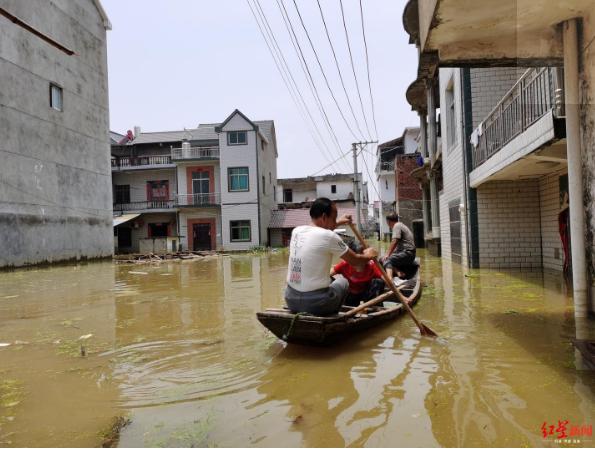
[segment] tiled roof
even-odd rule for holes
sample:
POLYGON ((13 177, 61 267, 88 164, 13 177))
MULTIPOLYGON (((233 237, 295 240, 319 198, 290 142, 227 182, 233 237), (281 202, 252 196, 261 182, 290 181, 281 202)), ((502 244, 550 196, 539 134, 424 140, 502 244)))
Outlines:
POLYGON ((134 145, 139 144, 156 143, 177 142, 187 138, 189 141, 212 140, 218 140, 218 134, 214 131, 215 125, 200 125, 199 128, 175 131, 151 132, 141 132, 130 144, 134 145))
MULTIPOLYGON (((311 218, 309 214, 309 209, 305 208, 301 209, 294 209, 272 210, 271 222, 270 223, 269 228, 293 228, 298 226, 311 224, 311 218)), ((338 207, 338 216, 349 214, 355 219, 355 208, 344 208, 338 207)), ((360 214, 360 224, 364 225, 364 219, 363 214, 360 214)))

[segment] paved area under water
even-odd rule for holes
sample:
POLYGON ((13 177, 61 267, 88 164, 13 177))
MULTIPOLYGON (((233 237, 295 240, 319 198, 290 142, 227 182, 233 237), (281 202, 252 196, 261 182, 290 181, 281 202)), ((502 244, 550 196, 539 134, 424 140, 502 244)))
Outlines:
MULTIPOLYGON (((262 328, 254 316, 259 310, 280 305, 288 255, 284 254, 216 257, 200 261, 131 266, 97 263, 0 273, 0 446, 99 446, 115 417, 124 416, 132 421, 121 431, 121 446, 594 446, 594 437, 574 437, 575 443, 556 443, 557 432, 544 438, 541 428, 567 421, 567 435, 575 425, 593 425, 595 382, 594 371, 578 370, 571 341, 576 335, 571 298, 560 277, 535 273, 464 272, 460 267, 422 253, 424 293, 415 313, 440 335, 439 339, 422 338, 408 316, 329 348, 287 347, 262 328)), ((585 328, 593 337, 593 320, 585 328)))

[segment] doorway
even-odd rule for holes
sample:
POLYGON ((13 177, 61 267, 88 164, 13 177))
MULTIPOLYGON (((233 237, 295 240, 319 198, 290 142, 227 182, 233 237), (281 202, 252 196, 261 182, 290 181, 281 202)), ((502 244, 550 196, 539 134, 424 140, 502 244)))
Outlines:
POLYGON ((192 225, 193 233, 193 250, 212 250, 211 241, 211 225, 207 223, 196 223, 192 225))

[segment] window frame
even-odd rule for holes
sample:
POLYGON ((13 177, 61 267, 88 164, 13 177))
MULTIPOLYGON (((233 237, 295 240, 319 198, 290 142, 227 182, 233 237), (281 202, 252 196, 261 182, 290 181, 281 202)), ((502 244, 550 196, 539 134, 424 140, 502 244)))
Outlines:
MULTIPOLYGON (((250 190, 249 167, 247 166, 237 166, 233 167, 228 167, 227 170, 228 192, 230 193, 243 192, 249 192, 250 190), (231 178, 232 176, 230 172, 230 171, 234 169, 246 169, 246 173, 245 175, 247 179, 247 188, 245 189, 232 189, 231 182, 231 178)), ((233 176, 241 176, 237 174, 233 176)))
POLYGON ((251 234, 251 220, 230 220, 229 224, 230 236, 229 234, 230 240, 230 242, 250 242, 252 241, 251 234), (244 228, 247 227, 248 229, 248 239, 234 239, 233 236, 233 232, 234 228, 244 228), (247 225, 239 225, 236 223, 247 223, 247 225))
POLYGON ((458 143, 458 139, 456 123, 456 105, 455 88, 453 80, 450 80, 445 91, 445 103, 447 143, 447 149, 450 150, 458 143))
POLYGON ((61 86, 56 83, 50 82, 49 85, 49 102, 50 108, 56 111, 60 112, 64 112, 64 95, 62 86, 61 86), (55 88, 59 95, 59 100, 60 104, 58 108, 54 103, 54 99, 53 94, 55 88))
POLYGON ((118 184, 114 186, 114 204, 130 204, 131 200, 130 193, 131 193, 130 184, 118 184), (117 201, 122 200, 122 196, 127 197, 128 201, 124 202, 125 201, 117 201))
POLYGON ((293 203, 293 190, 291 189, 283 189, 283 202, 286 203, 293 203), (289 201, 286 200, 286 192, 290 192, 291 200, 289 201))
POLYGON ((331 194, 336 194, 337 192, 337 185, 335 184, 331 184, 331 194))
POLYGON ((248 143, 248 139, 247 135, 248 131, 244 131, 241 130, 237 131, 228 131, 227 134, 227 143, 229 146, 242 145, 247 145, 248 143), (240 134, 244 134, 245 138, 244 142, 240 142, 237 138, 240 134), (236 137, 236 142, 232 142, 231 139, 232 134, 237 136, 236 137))

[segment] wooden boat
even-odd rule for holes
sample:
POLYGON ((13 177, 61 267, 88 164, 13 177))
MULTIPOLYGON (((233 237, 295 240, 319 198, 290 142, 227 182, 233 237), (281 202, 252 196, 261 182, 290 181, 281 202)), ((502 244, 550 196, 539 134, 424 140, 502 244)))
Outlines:
MULTIPOLYGON (((345 316, 353 307, 343 306, 340 312, 336 315, 324 317, 301 313, 292 313, 288 308, 270 308, 257 313, 258 320, 268 329, 279 338, 289 343, 308 345, 327 345, 345 338, 353 333, 367 329, 395 319, 399 316, 407 313, 404 307, 399 303, 391 307, 377 306, 371 306, 363 313, 350 316, 345 316)), ((422 291, 420 275, 413 290, 400 290, 412 306, 420 299, 422 291)), ((392 292, 382 294, 383 301, 398 301, 392 292)))

